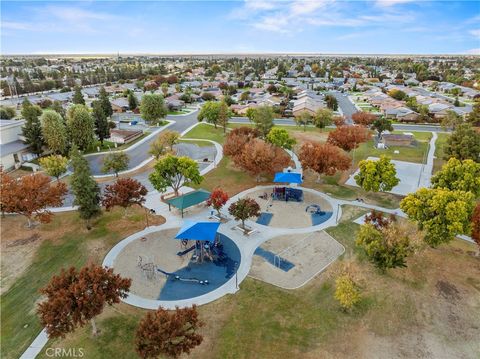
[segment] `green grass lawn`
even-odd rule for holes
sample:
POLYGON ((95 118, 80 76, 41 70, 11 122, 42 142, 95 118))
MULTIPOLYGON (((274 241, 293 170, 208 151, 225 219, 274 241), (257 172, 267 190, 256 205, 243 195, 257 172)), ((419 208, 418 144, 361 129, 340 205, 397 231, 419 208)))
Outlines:
POLYGON ((192 111, 186 110, 182 110, 178 111, 168 111, 168 115, 178 115, 187 114, 191 112, 192 111))
MULTIPOLYGON (((328 233, 345 246, 346 252, 334 263, 306 285, 296 290, 286 290, 249 278, 242 282, 237 293, 225 296, 216 301, 199 307, 200 319, 206 323, 200 330, 205 342, 188 356, 192 359, 217 358, 306 358, 369 357, 387 347, 394 356, 415 357, 425 349, 417 348, 418 338, 427 337, 442 347, 448 342, 448 349, 456 348, 467 357, 474 357, 478 345, 474 335, 465 337, 463 331, 453 331, 448 318, 453 315, 458 328, 476 328, 477 318, 473 315, 480 302, 477 291, 480 286, 475 270, 476 259, 467 253, 474 247, 459 240, 435 249, 420 249, 407 260, 408 267, 390 270, 382 274, 374 268, 354 242, 359 226, 348 220, 342 220, 338 226, 326 229, 328 233), (347 267, 354 273, 361 289, 362 300, 352 312, 344 312, 334 298, 335 278, 347 267), (438 291, 440 282, 458 288, 461 294, 461 299, 447 300, 438 291)), ((96 320, 100 334, 92 339, 89 325, 68 334, 66 338, 49 341, 48 348, 83 348, 87 358, 135 358, 134 339, 138 321, 147 312, 124 304, 107 309, 96 320)), ((85 249, 94 240, 111 245, 116 239, 111 228, 118 228, 113 224, 104 222, 94 235, 63 238, 53 248, 43 248, 27 278, 42 277, 48 278, 58 267, 67 264, 79 264, 86 259, 85 249), (78 250, 82 258, 75 258, 73 251, 78 250), (52 261, 59 253, 68 255, 52 261)), ((23 326, 27 317, 35 317, 32 313, 33 304, 38 298, 34 284, 22 279, 17 287, 19 305, 14 307, 11 299, 6 314, 19 320, 13 331, 2 324, 2 357, 17 359, 23 348, 18 336, 12 344, 11 336, 18 333, 26 341, 23 326), (30 303, 26 306, 20 303, 26 300, 30 303)), ((39 328, 30 332, 31 340, 39 328)), ((49 358, 44 352, 39 358, 49 358)))
POLYGON ((213 146, 213 144, 207 141, 197 140, 190 140, 180 139, 179 142, 194 144, 198 145, 200 147, 206 147, 213 146))
MULTIPOLYGON (((39 289, 47 284, 53 274, 58 273, 61 268, 67 268, 71 266, 79 267, 85 264, 90 260, 100 263, 106 253, 115 243, 124 238, 126 233, 133 233, 143 228, 145 219, 143 209, 132 208, 127 224, 122 217, 124 209, 106 212, 96 221, 91 231, 85 231, 83 222, 79 218, 77 212, 70 212, 55 216, 51 223, 42 225, 41 231, 46 232, 60 230, 58 238, 43 241, 35 254, 33 261, 9 289, 2 294, 0 303, 2 316, 1 327, 2 346, 1 353, 1 358, 18 358, 33 340, 41 329, 34 307, 40 298, 39 289), (111 226, 117 221, 118 226, 111 226)), ((11 219, 10 226, 21 229, 25 236, 34 234, 37 230, 29 231, 23 228, 24 217, 15 217, 2 220, 4 227, 11 219)), ((6 234, 2 231, 2 237, 6 234)))
POLYGON ((398 208, 402 197, 397 195, 381 192, 368 192, 358 187, 348 186, 340 183, 341 174, 339 173, 333 176, 322 176, 320 184, 317 181, 317 176, 307 172, 305 174, 305 180, 302 186, 315 189, 330 195, 335 198, 347 200, 354 200, 361 197, 366 203, 381 206, 387 208, 394 209, 398 208))
POLYGON ((225 135, 224 137, 223 128, 219 127, 215 129, 212 125, 201 123, 192 129, 182 137, 189 138, 206 139, 215 141, 223 145, 225 135))
POLYGON ((374 144, 373 140, 367 142, 360 145, 355 151, 354 154, 352 150, 352 156, 353 154, 356 166, 360 160, 365 159, 370 156, 373 157, 379 157, 383 155, 387 156, 394 160, 404 161, 416 163, 423 163, 425 157, 428 150, 428 142, 418 142, 417 146, 413 147, 406 147, 392 146, 387 149, 378 149, 374 148, 374 144), (399 151, 399 154, 394 153, 395 151, 399 151))
POLYGON ((434 167, 433 171, 434 173, 441 169, 442 165, 446 162, 443 158, 444 154, 444 148, 450 135, 451 134, 445 133, 438 133, 438 137, 436 141, 435 157, 434 162, 434 167))
POLYGON ((232 196, 242 191, 257 185, 263 185, 266 183, 257 183, 254 178, 245 172, 234 167, 232 162, 229 157, 224 157, 220 162, 215 169, 205 175, 204 180, 200 185, 189 185, 195 188, 203 188, 211 191, 216 188, 220 187, 228 192, 230 196, 232 196))

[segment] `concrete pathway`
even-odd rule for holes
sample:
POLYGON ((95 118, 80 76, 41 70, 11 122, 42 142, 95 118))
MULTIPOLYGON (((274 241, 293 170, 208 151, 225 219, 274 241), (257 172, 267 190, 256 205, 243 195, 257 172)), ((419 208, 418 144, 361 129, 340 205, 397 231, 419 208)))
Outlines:
POLYGON ((432 132, 432 137, 429 143, 429 150, 427 156, 426 163, 423 165, 421 174, 419 180, 418 187, 430 187, 431 183, 431 178, 433 174, 433 170, 435 155, 436 145, 436 141, 438 137, 437 132, 432 132))
MULTIPOLYGON (((243 235, 242 231, 235 229, 237 224, 232 218, 224 213, 223 215, 228 218, 228 222, 222 224, 219 229, 219 233, 226 235, 237 245, 241 255, 241 260, 236 274, 220 287, 208 293, 197 297, 173 301, 167 301, 148 299, 132 294, 127 297, 123 301, 129 304, 146 309, 156 309, 160 306, 169 309, 173 309, 177 306, 182 307, 187 307, 194 304, 199 305, 205 304, 215 300, 227 294, 235 293, 238 289, 238 285, 246 278, 249 273, 255 249, 269 239, 286 234, 308 233, 321 230, 336 225, 336 219, 340 217, 341 208, 336 204, 336 200, 320 192, 307 188, 302 188, 303 191, 314 193, 332 203, 333 215, 325 222, 318 225, 301 228, 276 228, 262 225, 250 220, 246 220, 246 225, 254 229, 254 233, 248 236, 243 235)), ((155 210, 156 214, 166 217, 166 223, 162 225, 149 227, 126 238, 113 247, 104 259, 103 266, 112 267, 117 256, 129 243, 150 233, 168 229, 180 227, 184 220, 203 221, 209 221, 211 209, 207 208, 191 214, 187 212, 183 219, 178 215, 168 211, 168 205, 160 201, 160 193, 149 193, 145 206, 155 210)), ((269 186, 259 186, 247 190, 231 198, 224 207, 228 208, 229 204, 250 193, 260 190, 273 189, 269 186)), ((182 193, 187 193, 193 189, 188 188, 182 188, 182 193)))
POLYGON ((34 359, 40 353, 47 343, 48 341, 48 337, 45 329, 43 329, 28 348, 27 349, 21 356, 19 359, 34 359))

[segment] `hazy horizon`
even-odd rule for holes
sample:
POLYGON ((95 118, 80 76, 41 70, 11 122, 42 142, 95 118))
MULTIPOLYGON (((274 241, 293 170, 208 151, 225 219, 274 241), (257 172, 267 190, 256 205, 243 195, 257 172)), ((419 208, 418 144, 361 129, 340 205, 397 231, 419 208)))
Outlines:
POLYGON ((282 1, 245 0, 241 1, 150 1, 144 2, 122 1, 1 1, 1 49, 3 55, 82 54, 88 55, 105 54, 163 54, 168 55, 187 54, 312 54, 418 55, 461 55, 480 54, 480 9, 476 1, 423 1, 401 0, 346 1, 334 0, 302 0, 282 1))

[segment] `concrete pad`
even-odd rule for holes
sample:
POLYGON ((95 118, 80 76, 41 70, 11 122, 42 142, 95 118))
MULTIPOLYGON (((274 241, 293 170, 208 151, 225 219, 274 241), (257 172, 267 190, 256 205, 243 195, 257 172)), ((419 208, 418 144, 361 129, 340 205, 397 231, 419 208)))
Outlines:
POLYGON ((282 288, 289 289, 295 289, 304 285, 310 280, 320 273, 338 258, 346 250, 343 246, 324 231, 302 234, 294 234, 275 237, 262 244, 260 248, 273 253, 285 260, 295 265, 287 271, 281 269, 272 263, 257 255, 253 256, 251 269, 249 275, 252 277, 282 288))
MULTIPOLYGON (((413 163, 402 161, 392 160, 397 172, 397 176, 400 180, 399 184, 392 189, 389 193, 391 193, 404 196, 408 194, 416 191, 419 187, 420 178, 423 170, 424 164, 413 163)), ((346 182, 346 184, 352 186, 359 187, 354 180, 354 176, 358 174, 359 170, 352 174, 346 182)), ((368 157, 367 160, 378 160, 378 157, 368 157)))

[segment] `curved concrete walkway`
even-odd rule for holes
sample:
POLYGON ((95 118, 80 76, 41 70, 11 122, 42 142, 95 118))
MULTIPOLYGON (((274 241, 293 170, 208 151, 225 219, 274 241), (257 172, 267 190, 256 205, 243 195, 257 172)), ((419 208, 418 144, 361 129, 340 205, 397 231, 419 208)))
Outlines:
MULTIPOLYGON (((336 225, 336 218, 341 215, 341 209, 334 199, 318 191, 307 188, 301 188, 307 192, 314 193, 332 204, 333 215, 322 224, 300 228, 280 228, 261 225, 253 221, 247 220, 246 224, 257 231, 247 237, 239 230, 235 229, 237 223, 228 215, 228 222, 222 224, 219 229, 220 233, 230 238, 237 246, 241 255, 240 264, 235 275, 219 288, 200 296, 182 300, 167 301, 147 299, 131 293, 123 301, 128 304, 146 309, 156 309, 160 306, 173 310, 176 306, 183 307, 206 304, 220 298, 225 295, 234 293, 238 290, 238 286, 247 276, 250 270, 254 253, 257 248, 266 241, 279 235, 305 233, 317 231, 336 225)), ((119 253, 131 242, 150 233, 173 228, 180 227, 185 219, 196 221, 204 221, 209 220, 211 210, 206 208, 199 212, 191 215, 185 215, 184 219, 168 211, 168 205, 159 201, 159 193, 150 195, 145 206, 152 209, 166 218, 166 223, 159 226, 151 226, 124 239, 111 249, 103 261, 104 266, 114 268, 114 262, 119 253)), ((270 189, 274 186, 258 186, 237 194, 228 201, 225 207, 236 200, 258 190, 270 189)), ((191 190, 187 188, 184 192, 191 190)))

